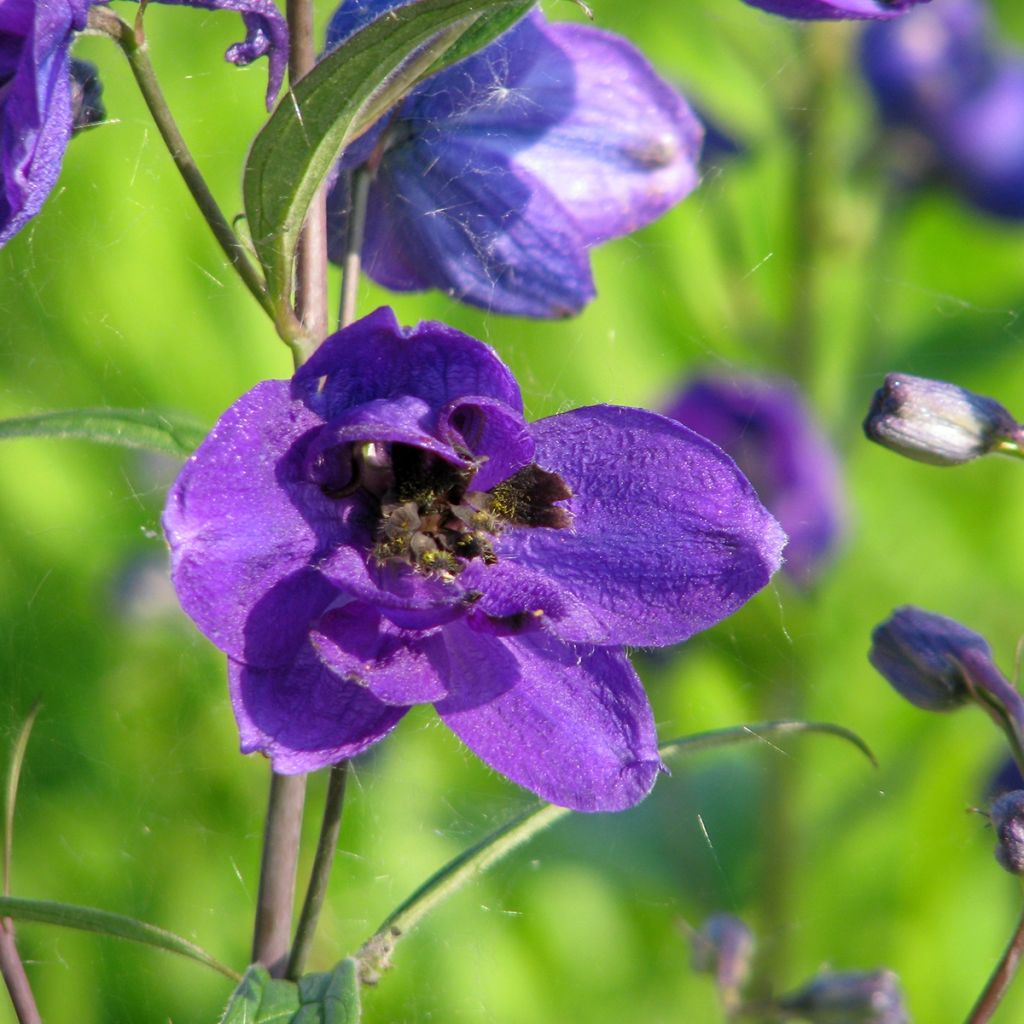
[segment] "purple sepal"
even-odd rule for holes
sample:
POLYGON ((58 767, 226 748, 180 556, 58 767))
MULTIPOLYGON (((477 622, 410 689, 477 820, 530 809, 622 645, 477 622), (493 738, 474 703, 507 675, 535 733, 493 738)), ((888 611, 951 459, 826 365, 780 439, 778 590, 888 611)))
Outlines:
POLYGON ((744 0, 750 5, 789 18, 807 20, 866 19, 886 19, 893 18, 919 3, 927 3, 931 0, 744 0))
POLYGON ((616 811, 632 806, 649 792, 661 767, 653 717, 642 686, 625 656, 617 650, 573 648, 535 633, 500 642, 457 625, 446 632, 451 667, 450 696, 436 706, 443 720, 470 749, 502 774, 549 801, 581 811, 616 811))
POLYGON ((708 377, 692 380, 666 410, 667 414, 713 442, 729 454, 753 484, 759 496, 789 536, 783 569, 796 583, 811 584, 839 542, 845 516, 843 492, 837 455, 811 414, 795 385, 788 381, 747 377, 725 378, 708 377))
MULTIPOLYGON (((590 246, 644 226, 695 188, 702 128, 682 97, 656 74, 639 52, 624 40, 588 26, 548 23, 534 11, 479 53, 435 75, 413 92, 371 144, 360 139, 358 158, 344 154, 339 167, 350 168, 374 146, 375 177, 369 196, 363 266, 377 282, 398 291, 438 287, 460 300, 498 312, 537 317, 574 315, 594 296, 588 253, 590 246)), ((328 39, 331 46, 394 5, 390 0, 366 3, 348 0, 335 13, 328 39)), ((341 259, 346 185, 340 175, 328 199, 333 260, 341 259)))
POLYGON ((271 109, 281 87, 288 61, 289 36, 287 22, 272 0, 155 0, 161 3, 189 6, 213 10, 235 11, 241 13, 247 32, 245 40, 230 46, 224 58, 235 65, 245 66, 266 55, 269 65, 268 84, 266 96, 267 110, 271 109))

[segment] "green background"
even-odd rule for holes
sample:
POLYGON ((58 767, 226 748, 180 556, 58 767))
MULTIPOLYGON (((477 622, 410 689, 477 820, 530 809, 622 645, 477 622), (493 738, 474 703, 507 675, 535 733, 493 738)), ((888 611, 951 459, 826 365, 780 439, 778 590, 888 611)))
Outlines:
MULTIPOLYGON (((696 370, 798 373, 844 460, 850 522, 843 550, 810 596, 780 578, 739 614, 667 658, 637 657, 664 738, 789 713, 839 722, 863 735, 882 762, 876 772, 852 749, 823 736, 760 744, 679 762, 646 803, 624 814, 565 820, 449 902, 398 948, 395 970, 364 998, 368 1022, 717 1021, 711 981, 689 971, 684 925, 725 909, 755 924, 777 988, 792 988, 827 963, 840 970, 890 966, 902 976, 916 1021, 962 1020, 999 954, 1021 907, 1020 887, 994 863, 987 819, 972 812, 1001 753, 1000 737, 980 712, 930 716, 901 702, 865 661, 870 630, 896 606, 912 602, 983 631, 1008 675, 1024 628, 1024 568, 1018 560, 1024 480, 1020 467, 996 458, 948 471, 911 463, 864 441, 858 423, 887 370, 941 377, 997 398, 1024 417, 1024 229, 980 218, 941 189, 922 194, 884 223, 885 181, 870 104, 850 59, 859 29, 845 24, 799 28, 731 0, 656 0, 635 6, 595 0, 598 25, 626 34, 750 149, 746 157, 708 168, 703 186, 655 225, 593 253, 599 298, 575 321, 537 324, 482 314, 435 294, 393 297, 365 285, 360 311, 391 301, 403 322, 440 318, 493 344, 520 377, 531 419, 594 401, 659 407, 696 370), (795 340, 794 308, 814 313, 807 345, 795 340), (813 236, 798 231, 809 195, 819 206, 813 236), (781 778, 793 800, 773 799, 781 778)), ((0 733, 6 751, 35 697, 43 701, 24 770, 14 838, 14 894, 96 905, 171 928, 241 969, 248 958, 268 766, 241 755, 225 691, 223 659, 175 608, 157 518, 175 462, 71 441, 18 440, 0 446, 0 733)), ((0 417, 99 404, 181 410, 208 422, 260 378, 288 376, 291 357, 227 267, 194 210, 113 46, 83 38, 75 51, 101 64, 109 123, 74 140, 45 211, 0 254, 0 417)), ((332 886, 311 966, 321 970, 358 946, 396 903, 437 866, 524 806, 529 798, 466 752, 425 708, 355 765, 332 886)), ((223 978, 189 962, 101 937, 23 924, 18 937, 45 1019, 55 1022, 214 1021, 230 990, 223 978)), ((236 16, 152 5, 146 18, 153 55, 175 113, 225 210, 234 215, 247 140, 261 124, 265 68, 232 69, 220 57, 239 32, 236 16)), ((998 8, 1003 32, 1024 47, 1024 13, 1010 0, 998 8)), ((311 850, 324 780, 312 779, 306 825, 311 850)), ((1024 1014, 1023 981, 995 1019, 1010 1023, 1024 1014)), ((579 18, 567 1, 547 4, 552 17, 579 18)))

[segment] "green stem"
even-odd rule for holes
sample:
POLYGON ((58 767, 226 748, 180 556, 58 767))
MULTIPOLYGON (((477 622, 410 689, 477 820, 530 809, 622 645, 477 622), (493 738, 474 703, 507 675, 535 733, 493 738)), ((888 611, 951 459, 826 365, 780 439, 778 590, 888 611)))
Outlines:
POLYGON ((273 977, 283 977, 287 968, 295 890, 296 873, 306 782, 306 775, 284 776, 272 771, 264 836, 258 900, 254 929, 252 961, 266 966, 273 977))
POLYGON ((344 259, 342 270, 342 286, 339 316, 339 329, 351 324, 356 318, 358 288, 361 265, 361 253, 363 244, 369 191, 373 175, 372 169, 364 165, 349 174, 349 185, 350 203, 348 212, 344 259))
POLYGON ((993 1016, 1015 975, 1024 956, 1024 912, 1023 912, 1000 960, 966 1020, 966 1024, 984 1024, 993 1016))
POLYGON ((203 177, 169 109, 150 60, 141 20, 143 11, 139 12, 134 29, 104 6, 94 6, 89 13, 89 27, 111 37, 120 47, 126 58, 157 128, 193 198, 231 265, 267 314, 278 324, 280 317, 266 289, 261 275, 250 260, 247 252, 218 205, 203 177))
POLYGON ((339 836, 349 762, 344 761, 330 769, 321 831, 308 887, 285 976, 291 979, 299 979, 304 968, 324 901, 339 836))

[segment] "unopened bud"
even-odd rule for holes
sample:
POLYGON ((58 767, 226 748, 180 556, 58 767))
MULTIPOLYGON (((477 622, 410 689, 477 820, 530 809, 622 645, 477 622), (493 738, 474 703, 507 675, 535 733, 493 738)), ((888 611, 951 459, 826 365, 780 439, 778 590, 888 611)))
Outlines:
POLYGON ((949 383, 901 374, 893 373, 886 376, 884 386, 875 393, 870 410, 863 426, 867 438, 910 458, 937 465, 957 465, 991 452, 1018 452, 1024 442, 1022 428, 1003 406, 993 399, 978 395, 949 383))
POLYGON ((949 711, 971 701, 972 689, 963 668, 963 659, 991 661, 991 650, 984 638, 951 619, 910 606, 898 609, 873 631, 869 660, 879 673, 906 699, 918 707, 932 711, 949 711))
POLYGON ((1020 875, 1024 874, 1024 791, 1014 790, 1004 794, 994 801, 990 809, 990 818, 997 837, 995 855, 997 860, 1004 869, 1013 874, 1020 875))
POLYGON ((706 920, 700 930, 692 934, 691 941, 691 965, 696 972, 713 974, 724 1005, 733 1006, 738 1004, 740 991, 749 974, 751 958, 755 944, 752 932, 739 918, 729 914, 722 913, 713 915, 706 920))
POLYGON ((869 972, 822 972, 797 991, 780 999, 777 1005, 783 1013, 817 1024, 910 1024, 898 978, 894 972, 885 969, 869 972))

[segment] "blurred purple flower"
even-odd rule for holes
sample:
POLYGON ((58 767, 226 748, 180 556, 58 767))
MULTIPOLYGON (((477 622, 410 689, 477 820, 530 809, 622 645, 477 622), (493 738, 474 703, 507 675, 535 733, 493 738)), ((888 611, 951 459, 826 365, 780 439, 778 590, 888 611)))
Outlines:
POLYGON ((793 383, 783 380, 707 377, 691 381, 665 412, 725 450, 752 482, 761 499, 779 521, 789 538, 785 551, 785 572, 802 585, 811 583, 837 545, 843 528, 844 500, 836 454, 793 383))
POLYGON ((841 972, 823 971, 797 991, 779 999, 776 1005, 787 1014, 794 1015, 812 1024, 909 1024, 910 1019, 897 975, 890 970, 882 969, 869 972, 857 971, 841 972))
POLYGON ((749 5, 789 18, 810 20, 843 19, 886 19, 895 17, 916 4, 929 2, 929 0, 745 0, 749 5))
POLYGON ((888 25, 872 26, 863 34, 861 64, 884 120, 894 128, 912 133, 918 145, 910 175, 943 177, 978 208, 1000 218, 1024 219, 1024 53, 1004 50, 995 40, 986 5, 980 0, 935 0, 935 4, 888 25))
POLYGON ((517 382, 489 347, 440 323, 402 330, 386 307, 330 337, 290 381, 263 381, 229 408, 173 485, 164 515, 178 597, 199 628, 229 656, 230 687, 244 752, 265 751, 279 773, 305 772, 356 755, 386 735, 413 704, 432 702, 447 725, 490 766, 546 799, 581 810, 615 810, 635 804, 648 792, 660 767, 651 709, 622 646, 672 644, 722 619, 762 587, 778 566, 784 536, 741 473, 716 447, 669 419, 637 409, 597 405, 526 424, 517 382))
MULTIPOLYGON (((85 28, 89 8, 97 5, 97 0, 1 0, 0 5, 0 172, 3 181, 0 196, 0 247, 10 240, 41 208, 57 180, 66 147, 76 123, 76 113, 81 113, 82 85, 73 72, 70 48, 76 33, 85 28)), ((247 30, 247 40, 228 49, 227 60, 244 65, 264 54, 270 57, 271 69, 268 105, 279 88, 287 58, 287 24, 270 0, 155 0, 161 2, 243 12, 247 30)))
MULTIPOLYGON (((423 82, 394 113, 342 154, 341 171, 369 162, 376 172, 370 191, 363 255, 364 270, 378 283, 397 292, 438 288, 460 300, 500 313, 536 317, 561 317, 577 313, 595 295, 588 254, 590 247, 638 229, 669 209, 697 185, 702 128, 684 100, 626 40, 589 26, 549 22, 534 11, 482 51, 423 82)), ((346 0, 332 17, 327 44, 333 48, 368 21, 396 5, 396 0, 346 0)), ((340 175, 329 196, 331 258, 342 260, 348 203, 345 175, 340 175)))

